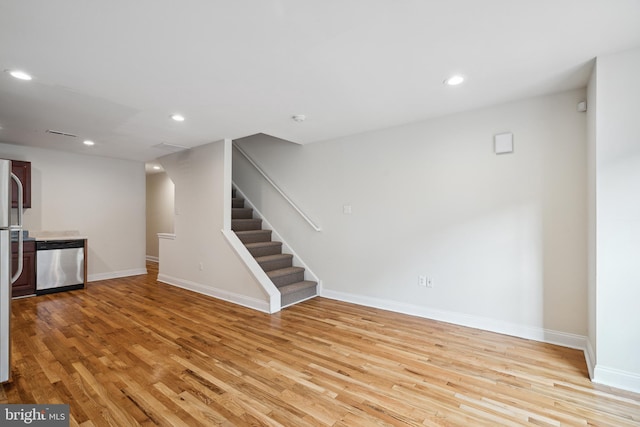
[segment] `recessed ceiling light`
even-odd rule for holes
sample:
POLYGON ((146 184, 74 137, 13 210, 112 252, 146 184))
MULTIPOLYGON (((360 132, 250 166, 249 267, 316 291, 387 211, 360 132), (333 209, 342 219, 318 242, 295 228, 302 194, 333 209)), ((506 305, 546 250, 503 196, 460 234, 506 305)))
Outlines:
POLYGON ((460 84, 464 82, 465 78, 463 76, 459 75, 453 75, 445 80, 444 83, 450 86, 455 86, 460 84))
POLYGON ((25 72, 18 70, 6 70, 9 74, 15 78, 22 80, 32 80, 32 76, 25 72))
POLYGON ((152 168, 155 170, 160 170, 161 168, 160 166, 156 165, 155 164, 152 168))
POLYGON ((302 114, 296 114, 291 117, 294 121, 299 122, 303 122, 306 120, 306 116, 302 114))
POLYGON ((96 143, 90 140, 86 140, 82 142, 84 143, 83 144, 87 146, 94 146, 95 144, 96 143))
POLYGON ((172 116, 171 114, 171 119, 175 120, 173 121, 183 122, 185 119, 185 117, 180 114, 173 114, 172 116))

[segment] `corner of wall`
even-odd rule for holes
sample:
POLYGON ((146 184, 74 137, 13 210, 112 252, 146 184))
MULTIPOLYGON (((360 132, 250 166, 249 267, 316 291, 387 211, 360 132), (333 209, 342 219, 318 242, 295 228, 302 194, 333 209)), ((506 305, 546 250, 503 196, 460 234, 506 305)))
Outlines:
POLYGON ((588 338, 585 356, 591 380, 594 378, 594 369, 596 365, 597 332, 596 315, 596 297, 597 275, 596 267, 597 263, 597 203, 596 180, 596 134, 597 126, 596 122, 597 102, 597 73, 598 61, 596 57, 587 86, 587 177, 586 181, 587 191, 587 300, 587 334, 588 338))
POLYGON ((237 255, 229 246, 226 238, 216 231, 230 232, 231 202, 231 141, 227 139, 163 157, 162 164, 175 184, 176 204, 175 236, 171 239, 160 239, 159 281, 265 312, 271 312, 272 308, 268 296, 237 255))

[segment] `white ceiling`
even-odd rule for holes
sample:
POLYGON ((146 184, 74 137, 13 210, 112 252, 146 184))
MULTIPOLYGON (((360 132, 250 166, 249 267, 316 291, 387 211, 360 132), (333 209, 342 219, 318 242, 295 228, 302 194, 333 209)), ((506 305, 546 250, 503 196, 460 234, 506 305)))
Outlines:
POLYGON ((0 0, 0 127, 0 142, 19 144, 144 161, 149 161, 170 152, 153 146, 163 143, 192 147, 225 138, 238 138, 261 132, 303 144, 391 126, 521 98, 585 86, 594 57, 640 46, 640 0, 149 0, 0 0), (461 87, 447 87, 441 82, 454 72, 463 73, 468 79, 461 87), (29 82, 13 79, 4 69, 22 69, 35 77, 29 82), (77 139, 44 133, 47 128, 77 134, 77 139), (174 111, 184 114, 187 120, 180 124, 168 118, 174 111), (290 120, 295 113, 308 116, 304 124, 290 120), (83 138, 96 141, 94 148, 82 146, 83 138))

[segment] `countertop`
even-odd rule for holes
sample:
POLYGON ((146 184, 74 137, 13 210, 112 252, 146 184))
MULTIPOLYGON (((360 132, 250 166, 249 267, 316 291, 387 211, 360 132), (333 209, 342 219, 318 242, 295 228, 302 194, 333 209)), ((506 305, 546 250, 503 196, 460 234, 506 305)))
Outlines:
POLYGON ((87 236, 81 235, 79 231, 73 230, 69 230, 65 231, 29 231, 29 237, 34 239, 37 241, 68 240, 82 240, 87 239, 87 236))

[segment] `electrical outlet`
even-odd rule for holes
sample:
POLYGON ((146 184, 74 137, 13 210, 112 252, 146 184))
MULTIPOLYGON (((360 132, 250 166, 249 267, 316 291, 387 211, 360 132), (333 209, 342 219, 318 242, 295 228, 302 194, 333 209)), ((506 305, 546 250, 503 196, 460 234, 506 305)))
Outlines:
POLYGON ((433 288, 433 279, 431 278, 427 278, 426 281, 426 287, 429 288, 433 288))
POLYGON ((419 285, 425 287, 427 287, 427 282, 428 284, 427 277, 425 276, 419 276, 419 285))

